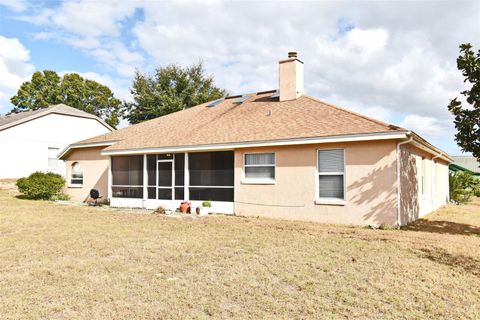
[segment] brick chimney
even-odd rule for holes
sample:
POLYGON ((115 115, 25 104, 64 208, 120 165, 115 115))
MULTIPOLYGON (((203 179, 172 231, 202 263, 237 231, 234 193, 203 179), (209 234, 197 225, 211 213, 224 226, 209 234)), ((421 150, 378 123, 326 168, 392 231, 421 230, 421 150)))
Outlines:
POLYGON ((288 52, 288 59, 279 61, 279 100, 284 101, 293 100, 298 98, 304 94, 304 65, 302 61, 297 58, 297 52, 288 52))

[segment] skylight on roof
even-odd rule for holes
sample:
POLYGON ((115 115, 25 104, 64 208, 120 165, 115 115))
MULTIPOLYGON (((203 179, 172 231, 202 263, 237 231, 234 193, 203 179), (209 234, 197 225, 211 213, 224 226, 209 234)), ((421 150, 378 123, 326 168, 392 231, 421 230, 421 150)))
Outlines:
POLYGON ((279 90, 277 90, 269 97, 272 98, 279 98, 279 90))
POLYGON ((221 103, 224 99, 222 98, 223 99, 219 99, 212 101, 209 105, 208 103, 207 107, 212 107, 217 105, 221 103))
POLYGON ((251 97, 248 95, 242 95, 242 96, 235 100, 234 103, 237 104, 241 104, 245 101, 249 99, 251 97))

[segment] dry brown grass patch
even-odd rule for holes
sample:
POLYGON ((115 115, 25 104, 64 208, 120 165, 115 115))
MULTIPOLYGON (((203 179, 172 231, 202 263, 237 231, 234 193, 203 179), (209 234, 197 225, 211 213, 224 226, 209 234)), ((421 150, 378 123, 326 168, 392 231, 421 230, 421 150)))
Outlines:
POLYGON ((480 237, 419 231, 379 230, 276 220, 217 216, 195 219, 177 219, 150 214, 61 205, 43 201, 37 202, 17 199, 0 190, 0 307, 2 319, 108 319, 263 318, 271 319, 314 318, 397 319, 427 318, 480 319, 480 277, 476 267, 480 258, 480 237))

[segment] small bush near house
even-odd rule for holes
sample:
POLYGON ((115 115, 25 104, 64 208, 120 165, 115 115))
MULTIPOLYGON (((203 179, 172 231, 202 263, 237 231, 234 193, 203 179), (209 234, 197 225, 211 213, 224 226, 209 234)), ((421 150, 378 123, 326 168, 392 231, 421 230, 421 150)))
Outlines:
POLYGON ((61 192, 61 193, 58 194, 53 196, 52 197, 50 200, 59 201, 67 201, 71 199, 71 197, 67 194, 61 192))
POLYGON ((64 178, 58 174, 52 173, 35 172, 28 177, 18 179, 16 184, 19 190, 26 198, 31 199, 40 200, 38 199, 46 200, 50 200, 61 195, 61 191, 65 184, 64 178))
POLYGON ((476 194, 476 191, 479 186, 479 181, 475 179, 472 173, 468 172, 457 172, 450 175, 450 198, 455 201, 459 203, 468 203, 472 195, 476 194))

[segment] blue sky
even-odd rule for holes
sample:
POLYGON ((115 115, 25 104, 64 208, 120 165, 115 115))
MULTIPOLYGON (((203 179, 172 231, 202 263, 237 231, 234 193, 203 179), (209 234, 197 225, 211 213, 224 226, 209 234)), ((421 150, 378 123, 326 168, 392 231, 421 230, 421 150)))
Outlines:
POLYGON ((218 85, 233 93, 242 93, 277 88, 278 60, 284 58, 288 51, 297 51, 305 64, 305 85, 307 94, 329 102, 415 131, 439 147, 453 155, 461 152, 453 140, 455 131, 446 106, 465 86, 455 64, 460 42, 471 42, 476 48, 480 48, 480 2, 414 2, 318 2, 162 1, 54 1, 0 0, 0 115, 12 109, 9 100, 22 82, 28 80, 35 70, 51 69, 60 73, 76 72, 107 85, 122 99, 131 99, 129 89, 135 69, 151 72, 156 66, 176 63, 187 65, 202 59, 208 72, 214 76, 218 85))

